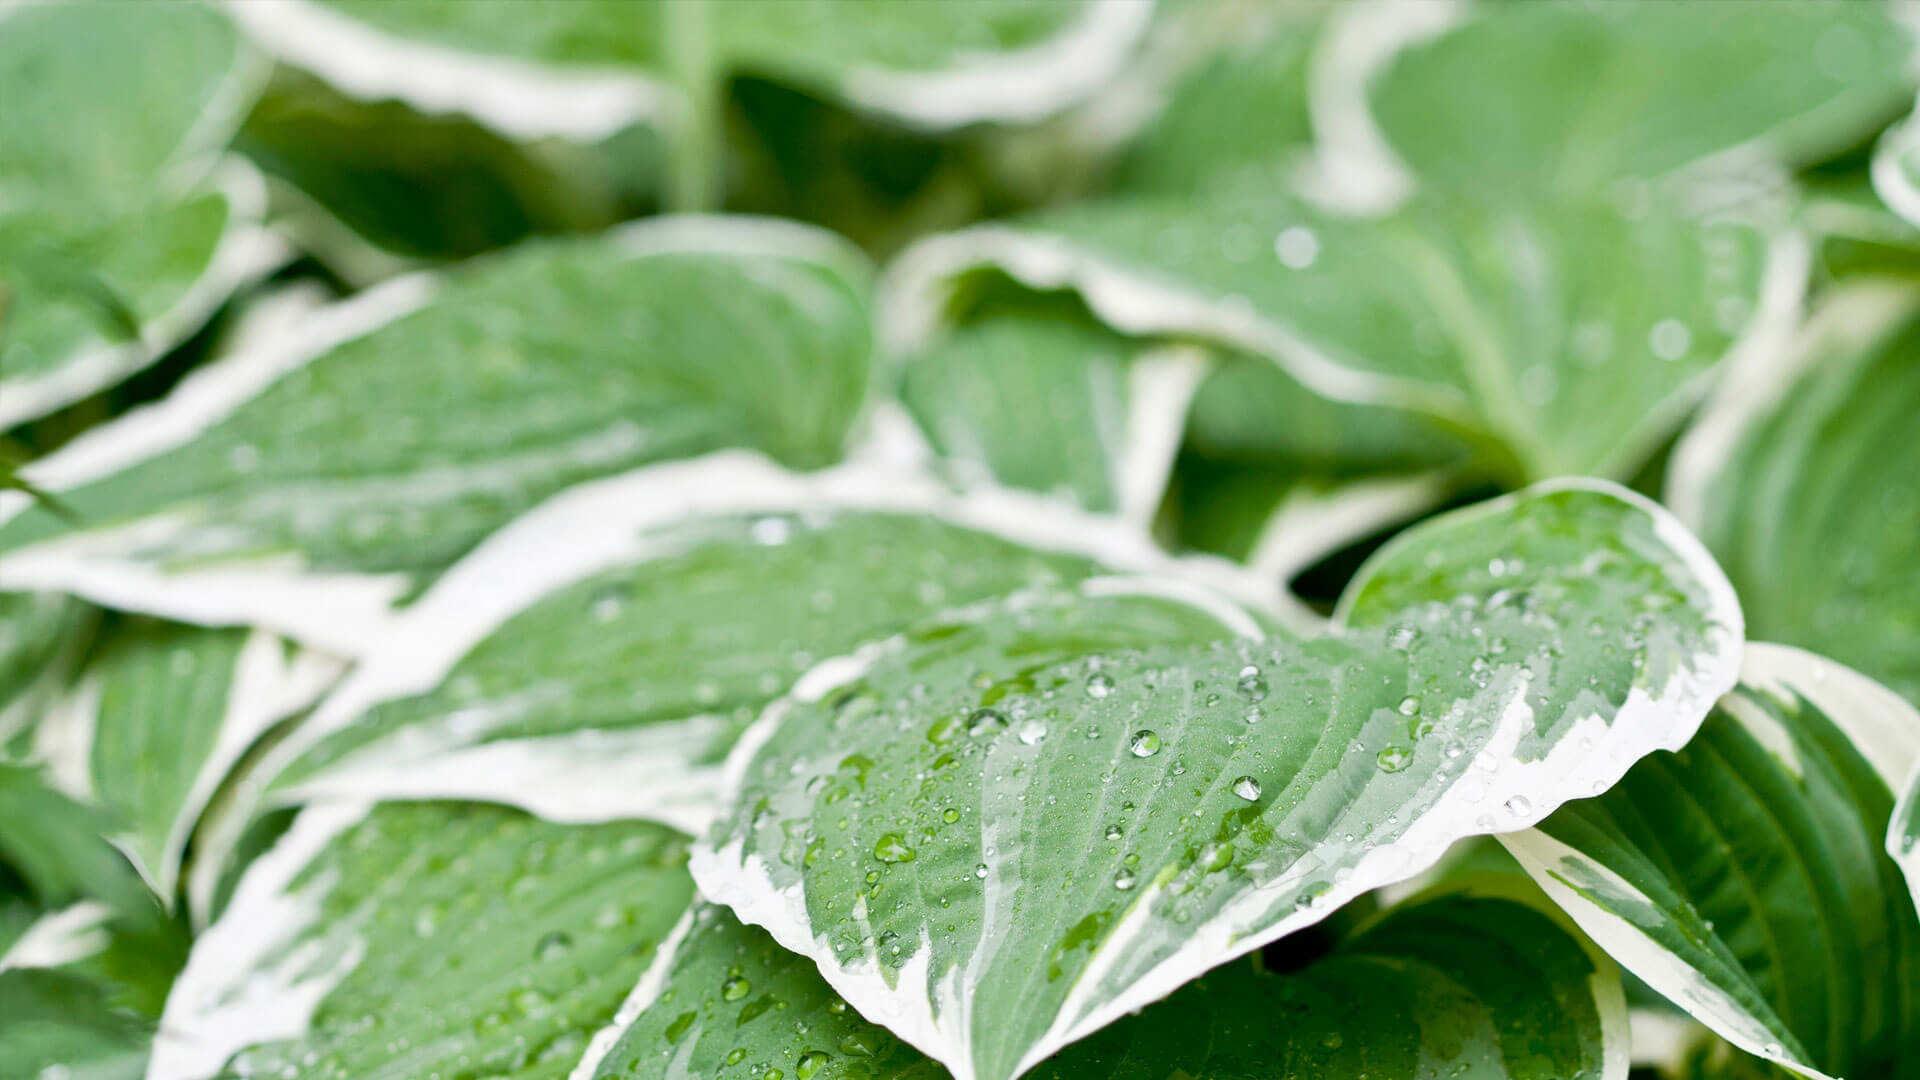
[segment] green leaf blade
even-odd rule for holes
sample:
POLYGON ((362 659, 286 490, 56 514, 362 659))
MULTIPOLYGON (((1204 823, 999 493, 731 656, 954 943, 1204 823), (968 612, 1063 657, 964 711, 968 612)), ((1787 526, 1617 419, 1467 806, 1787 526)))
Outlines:
POLYGON ((704 893, 818 962, 836 991, 962 1076, 1010 1077, 1228 958, 1316 921, 1357 892, 1418 872, 1455 838, 1523 826, 1562 801, 1602 788, 1652 747, 1680 745, 1732 675, 1739 619, 1719 573, 1655 506, 1601 489, 1545 488, 1430 524, 1360 577, 1346 628, 1311 641, 1276 636, 1152 586, 1119 582, 951 616, 816 671, 757 724, 729 759, 737 799, 691 862, 704 893), (1632 656, 1590 646, 1555 657, 1561 618, 1596 617, 1597 637, 1634 641, 1632 656), (1617 535, 1623 555, 1589 561, 1586 542, 1617 535), (1645 594, 1670 609, 1650 618, 1634 602, 1645 594), (1533 693, 1529 663, 1555 670, 1533 693), (1490 566, 1489 549, 1519 562, 1490 566))

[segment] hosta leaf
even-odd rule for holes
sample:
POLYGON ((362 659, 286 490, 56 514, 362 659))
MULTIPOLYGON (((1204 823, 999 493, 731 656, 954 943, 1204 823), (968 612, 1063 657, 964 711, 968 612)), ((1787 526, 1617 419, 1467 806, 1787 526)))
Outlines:
POLYGON ((348 282, 363 286, 426 263, 470 256, 540 234, 601 229, 657 205, 660 165, 659 134, 643 128, 604 146, 562 140, 517 141, 461 116, 420 112, 394 100, 361 101, 303 73, 279 68, 235 142, 273 180, 277 223, 348 282))
POLYGON ((526 247, 442 277, 404 278, 318 313, 269 344, 244 350, 198 373, 164 402, 94 431, 29 470, 81 518, 77 525, 44 509, 23 510, 0 528, 0 586, 72 590, 106 603, 197 622, 261 624, 346 656, 371 647, 397 603, 519 512, 570 483, 662 460, 746 444, 794 465, 821 465, 836 458, 866 385, 869 347, 863 264, 827 235, 799 227, 736 219, 660 219, 607 237, 526 247))
POLYGON ((1630 474, 1675 426, 1724 356, 1745 340, 1760 348, 1790 311, 1804 271, 1804 250, 1786 241, 1769 248, 1755 232, 1733 223, 1705 223, 1652 208, 1632 215, 1600 203, 1517 202, 1496 207, 1446 202, 1417 203, 1384 220, 1347 217, 1315 209, 1265 184, 1201 200, 1130 199, 1063 209, 1011 226, 985 226, 930 240, 905 255, 885 311, 899 341, 923 340, 935 334, 944 302, 969 271, 996 268, 1035 290, 1073 288, 1106 323, 1129 334, 1195 336, 1269 359, 1309 390, 1334 401, 1407 410, 1479 446, 1486 467, 1507 481, 1569 473, 1630 474))
POLYGON ((952 614, 817 670, 758 722, 728 759, 736 803, 692 857, 702 892, 815 961, 852 1005, 963 1077, 1007 1078, 1224 961, 1319 920, 1350 897, 1419 872, 1457 838, 1530 825, 1565 800, 1602 790, 1647 751, 1681 745, 1734 674, 1740 617, 1718 569, 1662 511, 1611 486, 1551 485, 1428 523, 1387 546, 1351 586, 1332 632, 1311 641, 1275 635, 1228 611, 1141 584, 1080 589, 952 614))
MULTIPOLYGON (((1453 897, 1398 909, 1302 972, 1273 976, 1245 962, 1221 968, 1171 997, 1040 1064, 1032 1075, 1044 1077, 1255 1076, 1405 1080, 1465 1069, 1480 1077, 1561 1079, 1624 1076, 1624 1009, 1616 977, 1548 918, 1511 900, 1453 897)), ((650 1080, 660 1076, 711 1077, 756 1067, 823 1080, 866 1075, 912 1080, 945 1078, 947 1071, 847 1007, 806 960, 714 905, 696 905, 690 931, 663 972, 630 1003, 638 1015, 598 1059, 590 1080, 650 1080)))
POLYGON ((274 723, 311 703, 339 673, 339 663, 320 654, 293 651, 273 634, 232 629, 212 630, 135 618, 116 625, 95 648, 74 688, 35 729, 35 746, 71 795, 98 803, 114 826, 109 831, 156 893, 171 906, 187 838, 221 781, 258 737, 274 723))
POLYGON ((1158 506, 1192 392, 1206 372, 1206 358, 1193 349, 1161 348, 1126 339, 1093 322, 1010 314, 967 326, 904 361, 901 398, 941 459, 966 481, 988 476, 1014 487, 1063 493, 1087 508, 1145 521, 1158 506))
POLYGON ((144 1074, 151 1024, 110 1004, 97 984, 79 975, 54 970, 22 969, 0 971, 0 1045, 0 1072, 17 1077, 70 1077, 88 1080, 136 1080, 144 1074))
POLYGON ((1781 362, 1732 379, 1677 450, 1669 476, 1668 501, 1717 554, 1739 591, 1753 636, 1817 649, 1920 703, 1920 581, 1912 572, 1912 535, 1920 517, 1920 443, 1913 438, 1913 419, 1920 408, 1920 295, 1895 287, 1860 287, 1832 296, 1781 362))
POLYGON ((953 127, 982 121, 1039 119, 1080 99, 1113 76, 1146 25, 1150 6, 1121 0, 1088 0, 1067 4, 1030 0, 988 5, 802 2, 747 7, 694 3, 630 4, 616 0, 541 5, 523 0, 474 5, 438 0, 275 0, 239 5, 242 22, 271 52, 363 98, 394 97, 431 111, 464 111, 511 134, 601 137, 635 122, 671 123, 684 102, 690 76, 767 75, 833 96, 866 110, 928 127, 953 127))
POLYGON ((242 798, 225 808, 201 852, 224 850, 258 808, 320 797, 469 797, 511 803, 560 821, 643 817, 694 830, 706 827, 717 807, 720 764, 743 728, 812 664, 945 610, 1026 589, 1076 583, 1104 566, 1140 569, 1172 565, 1130 529, 1009 492, 956 498, 923 480, 858 465, 802 476, 738 453, 648 469, 574 489, 525 517, 475 551, 409 609, 385 647, 241 780, 242 798))
POLYGON ((1707 162, 1800 161, 1844 149, 1878 129, 1911 94, 1911 38, 1892 5, 1840 3, 1725 5, 1630 0, 1605 4, 1491 4, 1453 30, 1403 49, 1379 70, 1348 72, 1342 93, 1365 94, 1378 133, 1419 180, 1473 191, 1522 186, 1590 190, 1620 179, 1657 177, 1707 162))
POLYGON ((123 9, 104 5, 11 4, 0 16, 0 96, 38 106, 10 109, 0 123, 0 416, 0 429, 43 414, 120 380, 192 334, 230 293, 281 258, 280 247, 258 228, 263 198, 258 177, 234 161, 214 173, 214 161, 248 106, 264 71, 223 17, 201 4, 181 3, 123 9))
POLYGON ((583 826, 546 823, 507 808, 469 803, 396 803, 380 805, 324 804, 305 810, 273 850, 250 868, 225 914, 198 941, 170 997, 148 1075, 151 1080, 224 1076, 394 1077, 416 1077, 468 1069, 487 1075, 565 1078, 594 1032, 607 1023, 691 899, 683 839, 659 826, 633 822, 583 826))
POLYGON ((1313 57, 1322 40, 1321 24, 1331 8, 1324 5, 1213 6, 1197 5, 1195 36, 1212 52, 1181 75, 1153 120, 1128 150, 1115 171, 1114 188, 1133 193, 1201 194, 1224 176, 1287 183, 1300 159, 1312 148, 1314 134, 1308 92, 1313 57))
POLYGON ((34 726, 47 702, 62 690, 72 664, 82 651, 95 618, 91 607, 59 593, 0 594, 0 751, 15 737, 34 726))
POLYGON ((1920 770, 1910 779, 1890 820, 1887 849, 1905 873, 1917 907, 1920 908, 1920 770))
POLYGON ((1903 1076, 1920 1066, 1920 920, 1897 869, 1882 851, 1896 785, 1920 759, 1920 712, 1883 687, 1831 661, 1784 646, 1749 645, 1740 686, 1723 699, 1693 741, 1674 755, 1650 755, 1603 796, 1566 805, 1535 830, 1501 837, 1546 891, 1624 966, 1736 1046, 1809 1076, 1903 1076))

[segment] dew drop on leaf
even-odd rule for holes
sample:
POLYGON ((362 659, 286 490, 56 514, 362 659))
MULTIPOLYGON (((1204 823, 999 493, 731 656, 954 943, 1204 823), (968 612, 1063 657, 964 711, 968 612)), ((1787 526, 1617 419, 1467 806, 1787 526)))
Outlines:
POLYGON ((1161 737, 1155 732, 1149 729, 1141 729, 1133 734, 1129 741, 1128 748, 1131 754, 1138 758, 1145 758, 1153 756, 1161 749, 1162 743, 1161 737))
POLYGON ((885 863, 901 863, 913 861, 916 856, 914 849, 907 845, 897 833, 885 833, 876 841, 873 851, 875 857, 885 863))
POLYGON ((1103 699, 1111 693, 1114 687, 1113 679, 1103 673, 1096 672, 1088 677, 1085 684, 1086 693, 1091 697, 1097 699, 1103 699))
POLYGON ((1234 780, 1231 789, 1236 796, 1249 802, 1257 800, 1261 794, 1261 787, 1257 779, 1249 775, 1242 775, 1234 780))

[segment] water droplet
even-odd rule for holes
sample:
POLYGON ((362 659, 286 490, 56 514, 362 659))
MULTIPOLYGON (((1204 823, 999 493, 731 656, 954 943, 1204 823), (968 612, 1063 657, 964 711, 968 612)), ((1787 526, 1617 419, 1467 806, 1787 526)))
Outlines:
POLYGON ((746 997, 751 991, 751 983, 743 976, 736 974, 728 977, 723 983, 721 989, 721 997, 727 1001, 736 1001, 746 997))
POLYGON ((1008 720, 1000 711, 990 708, 978 708, 968 715, 968 734, 977 737, 991 735, 1005 728, 1008 720))
POLYGON ((796 1064, 795 1073, 797 1080, 809 1080, 825 1066, 829 1060, 829 1055, 820 1051, 809 1051, 801 1055, 796 1064))
POLYGON ((984 880, 988 875, 989 871, 988 865, 981 863, 976 865, 974 872, 975 878, 984 880))
POLYGON ((746 1058, 747 1052, 744 1047, 737 1047, 729 1052, 725 1059, 725 1063, 729 1065, 736 1065, 746 1058))
POLYGON ((1421 699, 1414 695, 1407 695, 1398 703, 1397 710, 1401 715, 1410 717, 1418 713, 1421 707, 1421 699))
POLYGON ((1281 230, 1275 238, 1274 246, 1277 257, 1288 268, 1298 270, 1307 268, 1315 262, 1320 251, 1320 244, 1313 230, 1305 226, 1295 225, 1281 230))
POLYGON ((1530 801, 1524 795, 1516 795, 1505 801, 1504 806, 1507 812, 1514 817, 1525 817, 1532 809, 1530 801))
POLYGON ((1036 745, 1044 739, 1047 733, 1046 727, 1038 721, 1028 721, 1019 729, 1018 736, 1021 743, 1028 746, 1036 745))
POLYGON ((1110 841, 1116 841, 1122 838, 1123 834, 1122 828, 1117 824, 1113 824, 1108 826, 1104 834, 1105 838, 1110 841))
POLYGON ((961 816, 957 808, 949 807, 942 812, 942 820, 949 824, 957 822, 961 816))
POLYGON ((764 517, 756 520, 749 527, 750 535, 756 543, 766 546, 778 546, 787 542, 791 535, 793 525, 787 519, 779 517, 764 517))
POLYGON ((539 961, 551 961, 563 956, 571 949, 573 942, 571 936, 563 931, 554 931, 543 936, 535 946, 535 959, 539 961))
POLYGON ((1086 694, 1096 699, 1103 699, 1111 693, 1114 687, 1113 679, 1103 673, 1096 672, 1088 677, 1085 684, 1086 694))
POLYGON ((1116 874, 1113 880, 1113 884, 1116 889, 1122 891, 1127 891, 1133 888, 1137 880, 1136 876, 1131 870, 1123 869, 1116 874))
POLYGON ((904 843, 901 837, 895 833, 885 833, 877 840, 873 849, 874 857, 888 864, 910 862, 916 858, 915 850, 904 843))
POLYGON ((1403 746, 1389 745, 1378 752, 1376 759, 1378 767, 1382 772, 1396 773, 1408 767, 1413 757, 1412 751, 1403 746))
POLYGON ((1133 734, 1129 741, 1128 747, 1131 754, 1138 758, 1146 758, 1154 755, 1162 748, 1162 739, 1157 733, 1149 729, 1141 729, 1133 734))
POLYGON ((1676 319, 1669 318, 1661 320, 1654 325, 1649 336, 1650 347, 1655 356, 1665 361, 1676 361, 1685 356, 1691 347, 1691 334, 1686 325, 1676 319))
POLYGON ((1250 775, 1242 775, 1234 780, 1231 788, 1234 794, 1240 798, 1249 802, 1257 800, 1261 794, 1261 787, 1258 781, 1250 775))
POLYGON ((1253 665, 1247 665, 1241 669, 1237 683, 1237 688, 1242 695, 1255 702, 1263 701, 1269 692, 1269 686, 1258 667, 1253 665))

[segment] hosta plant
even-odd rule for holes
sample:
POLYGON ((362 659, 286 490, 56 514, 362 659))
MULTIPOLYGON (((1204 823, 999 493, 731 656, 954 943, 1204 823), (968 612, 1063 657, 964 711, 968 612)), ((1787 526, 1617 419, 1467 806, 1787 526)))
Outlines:
POLYGON ((1912 12, 1882 3, 1297 3, 973 0, 243 0, 152 4, 0 3, 0 572, 0 1078, 301 1078, 1602 1080, 1920 1077, 1920 277, 1912 12))

